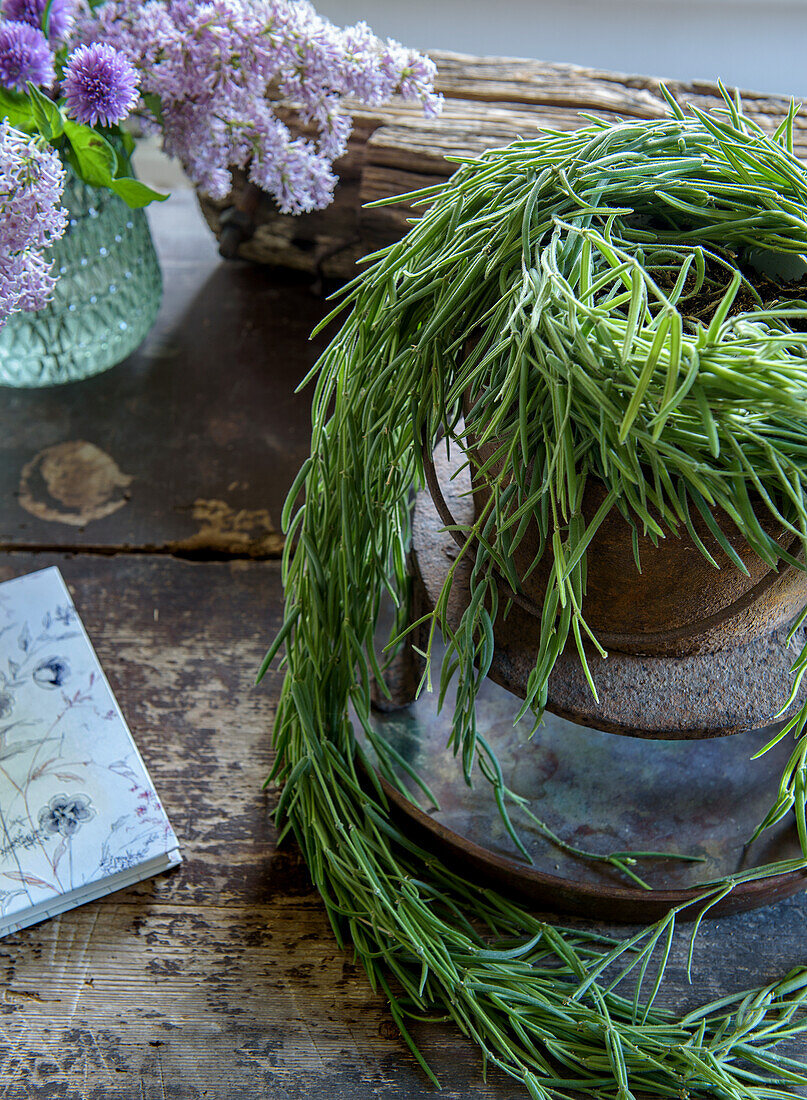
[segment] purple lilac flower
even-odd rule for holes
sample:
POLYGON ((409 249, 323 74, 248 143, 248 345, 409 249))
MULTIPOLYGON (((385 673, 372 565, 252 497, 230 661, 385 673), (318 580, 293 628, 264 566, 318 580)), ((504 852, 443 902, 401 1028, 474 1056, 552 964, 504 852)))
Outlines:
POLYGON ((332 163, 345 153, 353 124, 347 98, 376 105, 396 94, 420 102, 426 114, 438 113, 441 101, 432 88, 435 71, 432 61, 394 42, 377 39, 365 22, 342 30, 318 15, 309 0, 110 0, 91 11, 86 4, 78 26, 77 39, 85 43, 106 42, 124 53, 140 73, 143 92, 161 102, 160 119, 144 115, 147 128, 162 129, 164 149, 180 159, 194 182, 213 196, 222 199, 232 186, 231 168, 247 169, 253 181, 273 195, 283 213, 297 213, 324 207, 331 201, 336 180, 332 163))
POLYGON ((9 89, 17 91, 24 91, 28 81, 49 88, 55 80, 53 56, 47 40, 40 30, 25 22, 9 21, 0 23, 0 84, 9 89))
POLYGON ((60 206, 64 183, 64 169, 55 151, 11 128, 4 119, 0 124, 0 327, 13 311, 40 309, 48 300, 55 282, 45 250, 63 235, 67 222, 67 212, 60 206))
POLYGON ((68 113, 79 122, 91 126, 101 123, 108 126, 116 124, 126 118, 138 101, 138 74, 126 56, 111 45, 99 43, 77 47, 69 56, 66 63, 62 87, 68 113))
MULTIPOLYGON (((6 19, 25 23, 42 30, 42 20, 48 5, 48 0, 3 0, 0 10, 6 19)), ((63 41, 72 27, 75 4, 74 0, 52 0, 48 18, 48 36, 51 41, 63 41)))

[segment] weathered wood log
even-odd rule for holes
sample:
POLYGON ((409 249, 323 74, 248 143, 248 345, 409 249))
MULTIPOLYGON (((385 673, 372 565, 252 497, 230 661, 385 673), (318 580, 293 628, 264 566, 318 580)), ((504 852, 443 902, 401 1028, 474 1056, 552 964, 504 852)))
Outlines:
MULTIPOLYGON (((268 195, 252 205, 247 219, 242 212, 250 203, 245 176, 238 172, 232 194, 220 202, 200 194, 200 206, 210 226, 219 238, 224 230, 222 254, 336 278, 351 277, 359 258, 402 237, 414 209, 408 201, 370 210, 366 205, 378 199, 405 194, 448 178, 454 167, 445 156, 475 154, 535 133, 541 127, 569 130, 585 124, 581 111, 604 117, 662 118, 666 111, 658 79, 529 60, 432 53, 438 68, 438 88, 447 99, 441 117, 426 120, 416 105, 397 102, 370 111, 358 108, 348 154, 335 165, 340 180, 333 205, 323 211, 296 217, 280 214, 268 195)), ((773 130, 790 103, 787 97, 742 93, 748 115, 764 126, 773 130)), ((669 81, 667 85, 678 100, 708 110, 720 102, 719 88, 713 83, 669 81)), ((797 154, 807 158, 807 120, 796 120, 795 141, 797 154)))

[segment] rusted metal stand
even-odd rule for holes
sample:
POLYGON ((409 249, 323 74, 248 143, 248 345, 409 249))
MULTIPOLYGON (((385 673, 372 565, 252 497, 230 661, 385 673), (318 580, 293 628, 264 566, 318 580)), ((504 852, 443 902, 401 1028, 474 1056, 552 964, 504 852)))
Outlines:
MULTIPOLYGON (((482 881, 525 897, 545 908, 607 919, 648 920, 699 895, 699 886, 729 873, 800 854, 794 828, 785 821, 749 849, 746 842, 772 802, 790 746, 785 742, 755 763, 749 760, 771 734, 764 731, 788 699, 793 655, 804 640, 801 632, 789 649, 784 626, 742 644, 683 656, 647 656, 611 651, 605 660, 593 651, 589 658, 600 701, 593 699, 574 647, 566 649, 550 678, 547 720, 531 741, 512 724, 537 654, 538 622, 525 608, 515 605, 495 624, 496 654, 478 704, 479 726, 502 764, 508 787, 530 800, 533 812, 570 844, 601 853, 629 850, 671 851, 700 856, 704 862, 649 861, 637 869, 655 887, 649 892, 627 884, 612 867, 561 852, 525 819, 518 826, 534 864, 523 861, 508 838, 485 779, 469 790, 449 749, 451 699, 439 715, 432 695, 413 700, 407 691, 418 679, 402 660, 393 694, 404 709, 377 716, 386 734, 432 786, 441 808, 419 806, 389 790, 399 818, 418 841, 482 881)), ((468 472, 438 448, 433 459, 437 485, 418 495, 414 508, 412 561, 420 600, 433 608, 459 549, 445 526, 446 508, 458 525, 472 523, 475 505, 468 472)), ((806 875, 794 873, 738 886, 712 913, 727 913, 766 904, 804 888, 806 875)), ((448 609, 449 622, 457 624, 467 604, 469 568, 459 561, 448 609)))

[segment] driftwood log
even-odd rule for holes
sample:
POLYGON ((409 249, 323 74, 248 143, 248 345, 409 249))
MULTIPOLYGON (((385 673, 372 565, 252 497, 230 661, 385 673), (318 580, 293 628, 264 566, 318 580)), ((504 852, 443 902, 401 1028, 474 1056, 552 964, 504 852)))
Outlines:
MULTIPOLYGON (((240 176, 229 198, 215 202, 200 194, 201 211, 220 240, 221 254, 336 278, 350 277, 359 258, 402 237, 413 211, 406 202, 375 209, 365 207, 374 200, 404 194, 447 178, 455 167, 444 156, 478 153, 535 133, 539 126, 570 130, 585 124, 581 111, 612 119, 620 117, 662 118, 665 108, 657 79, 529 60, 482 57, 432 52, 438 68, 438 88, 446 98, 442 116, 426 120, 416 105, 397 102, 370 111, 358 109, 348 153, 335 165, 340 179, 334 202, 327 210, 297 217, 281 215, 271 200, 240 176)), ((747 113, 762 125, 774 129, 790 101, 785 97, 743 92, 747 113)), ((718 86, 711 83, 670 81, 666 84, 679 101, 710 109, 720 101, 718 86)), ((797 154, 807 157, 807 119, 797 120, 795 134, 797 154)))

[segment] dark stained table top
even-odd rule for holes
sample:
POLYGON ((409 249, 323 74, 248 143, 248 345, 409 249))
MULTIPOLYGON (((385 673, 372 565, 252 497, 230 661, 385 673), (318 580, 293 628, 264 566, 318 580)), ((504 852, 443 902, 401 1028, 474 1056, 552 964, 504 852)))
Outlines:
MULTIPOLYGON (((271 673, 257 690, 253 678, 281 612, 279 513, 283 497, 308 447, 308 395, 292 393, 322 345, 306 338, 326 307, 303 278, 220 261, 190 192, 182 190, 151 214, 167 282, 164 307, 152 335, 133 358, 92 381, 44 391, 0 391, 0 580, 57 563, 69 585, 180 839, 186 860, 178 869, 1 940, 2 1004, 0 1095, 5 1098, 188 1100, 419 1098, 435 1095, 396 1033, 384 1003, 333 940, 323 910, 292 844, 277 851, 269 813, 277 795, 261 788, 271 763, 270 734, 280 678, 271 673)), ((803 896, 753 914, 708 923, 698 940, 694 986, 686 986, 684 937, 676 949, 665 1001, 679 1007, 770 980, 804 961, 807 903, 803 896)), ((449 1098, 505 1099, 519 1094, 510 1082, 492 1073, 485 1084, 475 1048, 449 1028, 432 1026, 415 1031, 449 1098)))

